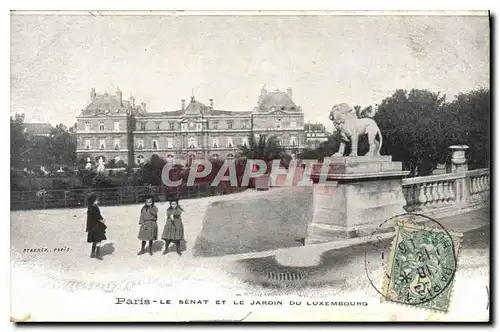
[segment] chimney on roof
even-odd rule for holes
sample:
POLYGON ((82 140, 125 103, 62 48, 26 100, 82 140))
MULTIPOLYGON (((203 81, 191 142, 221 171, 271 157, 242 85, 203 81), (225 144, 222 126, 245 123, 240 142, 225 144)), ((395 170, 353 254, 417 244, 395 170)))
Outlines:
POLYGON ((90 94, 91 101, 94 101, 96 98, 96 92, 95 88, 92 88, 90 94))
POLYGON ((121 106, 123 105, 122 92, 117 86, 117 88, 116 95, 121 106))
POLYGON ((185 99, 182 99, 181 102, 181 110, 184 110, 185 108, 185 99))
POLYGON ((287 95, 291 98, 293 97, 292 94, 292 88, 287 88, 287 92, 286 90, 287 95))
POLYGON ((131 95, 130 94, 129 100, 132 107, 135 108, 135 98, 131 95))
POLYGON ((213 110, 214 106, 214 102, 213 98, 211 98, 209 99, 210 105, 210 109, 213 110))
POLYGON ((141 108, 145 113, 146 111, 146 103, 145 102, 141 102, 141 108))

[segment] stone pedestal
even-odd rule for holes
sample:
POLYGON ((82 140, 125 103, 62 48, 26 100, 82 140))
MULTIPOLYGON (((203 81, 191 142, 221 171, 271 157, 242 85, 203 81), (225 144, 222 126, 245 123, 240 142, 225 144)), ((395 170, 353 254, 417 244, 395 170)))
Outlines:
POLYGON ((316 172, 311 175, 314 181, 313 195, 314 214, 312 223, 308 225, 306 240, 306 244, 310 244, 334 241, 336 240, 369 235, 375 231, 380 232, 391 231, 391 223, 380 227, 381 223, 394 216, 405 212, 403 207, 406 203, 402 188, 402 178, 409 173, 402 170, 402 162, 393 162, 391 156, 361 156, 357 157, 334 157, 325 161, 331 163, 329 168, 323 167, 323 178, 321 172, 316 172))

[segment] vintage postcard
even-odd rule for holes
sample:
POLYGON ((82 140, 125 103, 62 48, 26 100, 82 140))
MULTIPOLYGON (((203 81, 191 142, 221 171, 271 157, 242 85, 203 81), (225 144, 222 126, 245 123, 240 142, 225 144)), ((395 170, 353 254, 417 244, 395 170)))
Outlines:
POLYGON ((490 17, 487 11, 446 12, 206 11, 11 11, 10 205, 11 322, 203 322, 490 322, 490 17))

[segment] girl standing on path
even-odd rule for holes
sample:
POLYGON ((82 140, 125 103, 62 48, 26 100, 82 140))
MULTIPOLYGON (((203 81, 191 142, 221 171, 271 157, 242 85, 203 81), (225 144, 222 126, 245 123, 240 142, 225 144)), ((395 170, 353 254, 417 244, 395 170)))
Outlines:
POLYGON ((163 230, 162 238, 165 242, 165 247, 163 255, 166 255, 168 251, 168 248, 171 242, 175 242, 176 246, 176 251, 179 256, 182 255, 180 248, 180 244, 181 240, 184 240, 184 229, 182 221, 181 215, 184 210, 178 205, 178 200, 170 201, 170 206, 166 212, 166 223, 163 230))
POLYGON ((89 196, 87 200, 87 221, 86 226, 87 238, 87 242, 92 244, 91 254, 90 257, 95 258, 102 260, 102 258, 100 255, 100 242, 107 239, 105 234, 107 226, 104 223, 105 221, 101 214, 98 206, 99 202, 96 194, 92 192, 89 196))
POLYGON ((140 228, 139 232, 138 237, 141 241, 141 249, 138 253, 138 255, 142 255, 146 252, 145 248, 147 240, 149 244, 148 250, 150 256, 153 254, 153 241, 157 240, 158 236, 158 227, 157 223, 158 213, 158 208, 154 205, 154 201, 152 196, 145 196, 145 204, 142 208, 140 214, 140 218, 139 222, 140 228))

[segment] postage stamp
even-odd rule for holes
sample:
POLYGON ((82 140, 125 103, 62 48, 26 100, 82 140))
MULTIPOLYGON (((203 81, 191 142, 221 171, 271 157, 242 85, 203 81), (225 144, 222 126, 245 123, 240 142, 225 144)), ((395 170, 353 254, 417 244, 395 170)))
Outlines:
POLYGON ((396 227, 396 234, 392 246, 389 258, 388 270, 384 278, 382 296, 383 300, 447 313, 451 298, 453 280, 458 264, 458 255, 462 234, 449 232, 444 229, 434 227, 430 228, 423 225, 417 225, 409 222, 399 221, 396 227))

